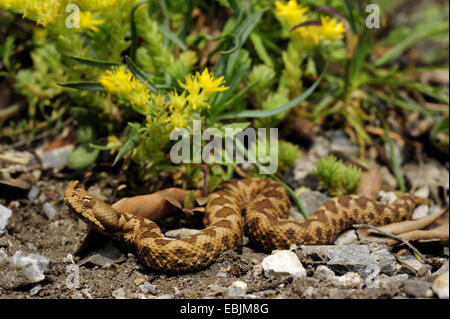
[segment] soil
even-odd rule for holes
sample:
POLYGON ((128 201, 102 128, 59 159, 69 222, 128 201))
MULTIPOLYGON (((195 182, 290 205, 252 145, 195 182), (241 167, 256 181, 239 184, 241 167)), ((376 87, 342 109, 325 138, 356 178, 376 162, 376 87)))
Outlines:
MULTIPOLYGON (((310 276, 314 271, 311 265, 304 264, 309 276, 301 279, 289 277, 265 278, 262 274, 254 274, 254 266, 259 264, 267 255, 254 250, 247 244, 234 251, 226 252, 207 268, 198 272, 179 274, 164 274, 147 269, 137 261, 131 249, 118 243, 113 243, 126 257, 123 262, 102 267, 85 264, 79 267, 79 287, 70 286, 73 271, 66 257, 75 252, 87 232, 87 226, 69 213, 63 202, 63 192, 68 182, 46 178, 39 182, 41 192, 56 195, 56 199, 52 203, 58 214, 50 221, 42 212, 42 205, 33 203, 28 199, 0 200, 0 204, 10 208, 13 212, 6 229, 6 233, 0 237, 0 247, 10 256, 19 251, 28 254, 34 253, 46 257, 49 261, 45 280, 39 283, 14 289, 0 288, 0 298, 112 298, 116 297, 137 298, 228 298, 226 288, 237 279, 248 284, 247 294, 254 298, 391 298, 395 296, 406 296, 399 287, 387 289, 340 289, 310 276), (155 291, 142 292, 139 286, 146 281, 155 286, 155 291), (29 291, 38 285, 42 286, 36 294, 29 291)), ((80 262, 81 257, 73 257, 75 263, 80 262)), ((104 193, 110 193, 110 189, 105 188, 104 193)))

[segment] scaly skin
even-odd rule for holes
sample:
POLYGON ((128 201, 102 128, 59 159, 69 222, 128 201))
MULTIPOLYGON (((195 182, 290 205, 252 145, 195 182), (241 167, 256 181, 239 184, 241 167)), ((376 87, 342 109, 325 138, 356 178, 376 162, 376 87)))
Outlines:
POLYGON ((248 236, 261 250, 268 252, 274 249, 286 249, 292 244, 316 245, 321 244, 330 244, 340 232, 354 224, 369 224, 377 226, 405 220, 411 217, 415 207, 425 201, 410 194, 403 195, 390 205, 385 205, 365 197, 354 195, 341 196, 331 199, 324 204, 308 220, 298 221, 288 220, 290 202, 285 189, 281 184, 269 179, 244 179, 225 184, 222 189, 210 194, 208 198, 204 220, 206 228, 196 235, 178 240, 164 240, 159 227, 153 222, 143 217, 118 212, 109 205, 89 194, 74 181, 66 190, 64 200, 67 205, 76 216, 84 221, 94 230, 113 239, 126 242, 135 248, 140 261, 150 268, 166 272, 176 272, 197 270, 206 267, 224 252, 235 248, 241 243, 244 227, 242 212, 245 211, 246 221, 245 229, 248 236))

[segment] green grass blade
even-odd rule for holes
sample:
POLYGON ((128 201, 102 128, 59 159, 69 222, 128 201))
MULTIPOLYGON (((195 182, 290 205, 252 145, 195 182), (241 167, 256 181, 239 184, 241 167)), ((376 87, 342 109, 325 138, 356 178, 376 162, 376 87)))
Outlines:
POLYGON ((126 57, 126 62, 127 66, 134 76, 141 81, 141 82, 146 83, 148 88, 155 93, 159 93, 159 90, 151 83, 149 79, 146 75, 144 71, 137 66, 130 57, 126 57))
POLYGON ((296 106, 300 103, 306 100, 315 90, 321 81, 325 74, 328 68, 328 64, 326 64, 322 73, 318 79, 314 83, 311 87, 307 89, 304 93, 285 104, 277 108, 269 110, 250 110, 228 113, 220 116, 219 119, 225 119, 248 118, 256 118, 267 117, 279 114, 287 111, 296 106))
POLYGON ((163 34, 165 38, 169 39, 173 42, 183 51, 187 51, 188 49, 186 45, 184 43, 178 36, 165 26, 161 25, 158 25, 158 30, 163 34))
POLYGON ((100 82, 80 81, 78 82, 72 82, 60 83, 57 85, 64 87, 80 90, 91 91, 105 91, 103 87, 100 82))
POLYGON ((421 28, 407 37, 396 45, 390 50, 386 54, 379 58, 374 62, 374 66, 378 67, 390 62, 399 56, 405 51, 419 41, 428 37, 432 36, 429 31, 438 23, 444 18, 449 15, 447 11, 437 19, 430 22, 426 24, 421 28))
POLYGON ((114 62, 98 60, 85 58, 72 56, 67 56, 71 59, 82 64, 99 68, 106 69, 110 69, 114 67, 120 66, 122 64, 119 62, 114 62))

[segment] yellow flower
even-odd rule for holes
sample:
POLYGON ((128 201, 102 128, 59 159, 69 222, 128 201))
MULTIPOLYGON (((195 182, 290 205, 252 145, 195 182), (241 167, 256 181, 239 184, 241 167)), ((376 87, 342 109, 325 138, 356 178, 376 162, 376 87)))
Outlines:
POLYGON ((197 72, 196 75, 203 93, 208 97, 209 97, 216 92, 220 92, 228 90, 228 87, 221 86, 224 79, 224 77, 222 76, 215 80, 214 79, 213 73, 209 73, 208 69, 206 67, 201 75, 197 72))
POLYGON ((177 113, 173 113, 170 117, 169 120, 171 124, 174 128, 182 128, 187 126, 187 120, 186 115, 180 112, 175 112, 177 113))
POLYGON ((172 112, 176 111, 180 111, 184 109, 187 101, 186 98, 185 93, 184 91, 182 95, 178 95, 178 93, 174 91, 174 92, 169 93, 170 105, 170 109, 172 112))
POLYGON ((222 76, 215 80, 213 74, 209 72, 206 67, 202 74, 197 71, 195 76, 190 76, 186 77, 185 84, 179 81, 178 82, 180 86, 189 92, 189 95, 186 99, 193 110, 203 107, 211 107, 207 102, 208 98, 212 96, 216 92, 221 92, 229 89, 228 87, 222 86, 224 77, 222 76))
POLYGON ((86 12, 80 12, 80 25, 81 29, 86 30, 91 30, 95 32, 99 31, 99 30, 96 25, 101 25, 105 21, 101 20, 97 20, 93 17, 92 12, 88 11, 86 12))
POLYGON ((132 73, 126 70, 125 66, 120 66, 119 68, 112 70, 108 70, 105 74, 100 77, 100 82, 107 92, 115 94, 129 101, 135 110, 140 113, 144 113, 147 112, 148 106, 148 101, 150 98, 150 93, 147 85, 134 77, 132 73))
POLYGON ((321 24, 322 22, 321 31, 321 35, 322 35, 324 39, 331 40, 335 40, 340 39, 342 35, 346 30, 343 22, 338 22, 335 18, 331 18, 327 16, 321 16, 321 24))
POLYGON ((208 107, 208 108, 212 107, 208 104, 207 99, 207 98, 204 93, 199 93, 201 94, 190 94, 187 98, 187 100, 192 109, 195 110, 198 108, 208 107))
POLYGON ((279 1, 274 2, 277 10, 276 14, 281 17, 292 27, 305 21, 306 21, 306 15, 308 8, 301 6, 303 5, 298 5, 296 0, 289 0, 288 4, 284 4, 279 1))
POLYGON ((188 76, 184 79, 186 83, 184 85, 181 81, 177 80, 179 85, 183 88, 187 90, 190 94, 198 94, 200 91, 200 84, 197 78, 193 76, 188 76))

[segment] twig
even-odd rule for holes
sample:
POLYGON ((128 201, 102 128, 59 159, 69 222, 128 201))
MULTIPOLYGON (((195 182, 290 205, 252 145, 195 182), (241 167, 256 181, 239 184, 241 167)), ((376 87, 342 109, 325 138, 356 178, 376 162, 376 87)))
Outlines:
POLYGON ((377 228, 371 225, 365 224, 356 224, 352 226, 356 229, 363 228, 368 228, 378 232, 383 235, 390 238, 397 240, 403 243, 407 246, 421 259, 420 261, 427 259, 421 254, 419 250, 418 250, 406 240, 396 235, 391 234, 377 228))

